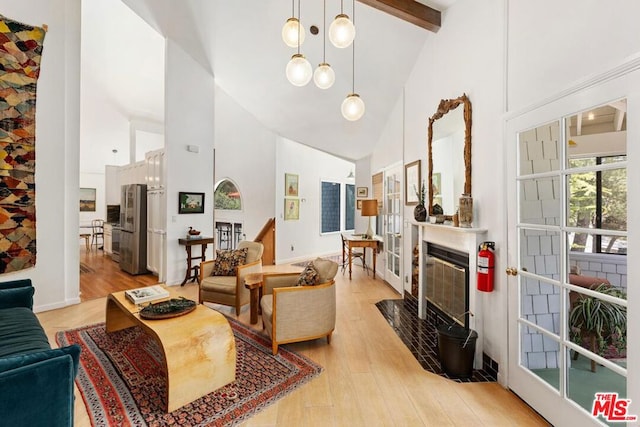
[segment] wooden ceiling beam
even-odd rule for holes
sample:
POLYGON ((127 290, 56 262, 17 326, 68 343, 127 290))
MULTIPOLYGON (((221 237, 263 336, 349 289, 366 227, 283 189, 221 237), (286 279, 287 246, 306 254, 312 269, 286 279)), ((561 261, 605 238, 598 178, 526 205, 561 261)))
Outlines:
POLYGON ((359 2, 370 6, 382 11, 435 33, 441 28, 441 12, 437 10, 412 0, 358 0, 359 2))

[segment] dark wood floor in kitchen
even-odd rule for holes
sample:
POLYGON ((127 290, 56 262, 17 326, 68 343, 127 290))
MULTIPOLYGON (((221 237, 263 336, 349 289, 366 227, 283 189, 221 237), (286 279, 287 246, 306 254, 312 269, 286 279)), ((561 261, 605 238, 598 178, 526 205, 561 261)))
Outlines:
POLYGON ((102 250, 93 249, 87 252, 82 244, 80 251, 80 297, 82 302, 97 298, 104 297, 111 293, 119 291, 141 287, 158 283, 158 277, 152 274, 136 275, 135 276, 121 270, 118 263, 113 261, 110 256, 105 254, 102 250))

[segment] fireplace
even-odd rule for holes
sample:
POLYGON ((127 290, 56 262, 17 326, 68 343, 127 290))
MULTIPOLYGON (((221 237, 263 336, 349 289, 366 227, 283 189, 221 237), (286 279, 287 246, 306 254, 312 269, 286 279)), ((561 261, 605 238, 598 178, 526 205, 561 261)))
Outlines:
POLYGON ((455 322, 469 329, 469 258, 468 254, 440 245, 429 242, 423 242, 423 252, 425 256, 424 264, 425 296, 427 303, 427 316, 434 317, 435 324, 455 322))
POLYGON ((454 227, 442 224, 419 223, 418 228, 418 236, 420 256, 418 316, 435 324, 451 323, 456 316, 460 324, 476 331, 479 335, 476 345, 475 369, 480 369, 482 365, 485 335, 484 326, 483 300, 488 299, 488 296, 476 291, 477 283, 476 278, 477 260, 476 256, 480 243, 486 240, 487 231, 483 229, 454 227), (435 270, 441 268, 457 279, 449 281, 457 285, 445 285, 441 290, 440 301, 432 302, 433 298, 427 293, 438 292, 436 288, 429 289, 428 282, 438 283, 433 279, 429 282, 427 270, 435 270), (464 270, 464 286, 460 277, 464 270))

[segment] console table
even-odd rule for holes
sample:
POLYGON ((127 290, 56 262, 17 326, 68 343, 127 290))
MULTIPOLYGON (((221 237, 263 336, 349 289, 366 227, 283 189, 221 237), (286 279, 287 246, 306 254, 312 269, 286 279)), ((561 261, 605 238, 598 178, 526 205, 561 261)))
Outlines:
MULTIPOLYGON (((376 271, 376 257, 379 246, 381 242, 380 238, 376 236, 370 239, 357 235, 343 233, 342 236, 343 236, 348 247, 348 255, 349 277, 350 281, 352 277, 352 248, 357 247, 361 247, 366 252, 366 248, 372 248, 373 252, 373 278, 375 281, 376 271)), ((345 249, 343 245, 342 252, 343 260, 345 255, 345 249)))
POLYGON ((192 267, 192 261, 199 260, 203 263, 206 259, 206 253, 207 245, 214 243, 215 239, 211 237, 203 237, 201 238, 193 239, 179 238, 179 244, 185 246, 187 257, 187 268, 184 279, 180 286, 182 286, 190 280, 193 281, 197 281, 200 285, 199 272, 199 264, 192 267), (192 246, 196 245, 201 245, 201 255, 196 257, 192 256, 192 246))

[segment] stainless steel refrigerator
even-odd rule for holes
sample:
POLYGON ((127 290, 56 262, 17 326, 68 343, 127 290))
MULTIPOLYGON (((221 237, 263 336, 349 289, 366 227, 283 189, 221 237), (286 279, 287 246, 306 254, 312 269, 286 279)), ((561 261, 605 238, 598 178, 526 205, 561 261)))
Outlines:
POLYGON ((120 241, 120 260, 119 265, 122 270, 134 275, 147 273, 147 199, 146 194, 147 190, 147 186, 142 184, 131 184, 121 186, 120 241))

